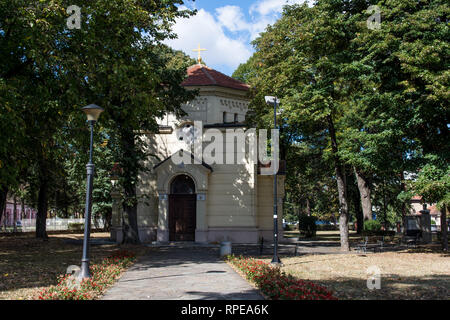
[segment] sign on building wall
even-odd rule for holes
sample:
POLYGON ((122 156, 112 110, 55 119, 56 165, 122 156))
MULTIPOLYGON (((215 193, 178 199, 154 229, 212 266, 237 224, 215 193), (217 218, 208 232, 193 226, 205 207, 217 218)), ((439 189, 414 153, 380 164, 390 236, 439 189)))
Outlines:
POLYGON ((197 200, 200 201, 205 201, 206 199, 206 194, 200 193, 198 194, 197 195, 197 200))

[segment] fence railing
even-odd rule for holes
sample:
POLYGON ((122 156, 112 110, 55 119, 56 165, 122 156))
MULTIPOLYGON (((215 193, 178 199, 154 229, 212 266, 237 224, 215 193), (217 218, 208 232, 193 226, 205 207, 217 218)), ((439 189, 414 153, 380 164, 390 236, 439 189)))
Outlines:
MULTIPOLYGON (((69 219, 54 218, 50 219, 46 219, 46 231, 60 231, 69 230, 69 224, 82 224, 84 228, 84 219, 69 219)), ((36 229, 36 219, 23 219, 18 223, 17 228, 18 231, 26 232, 35 231, 36 229)), ((94 218, 91 222, 91 228, 104 228, 104 221, 100 220, 94 221, 94 218)), ((9 229, 13 229, 13 226, 7 226, 7 231, 12 231, 9 229)), ((0 231, 4 231, 4 226, 0 226, 0 231)))

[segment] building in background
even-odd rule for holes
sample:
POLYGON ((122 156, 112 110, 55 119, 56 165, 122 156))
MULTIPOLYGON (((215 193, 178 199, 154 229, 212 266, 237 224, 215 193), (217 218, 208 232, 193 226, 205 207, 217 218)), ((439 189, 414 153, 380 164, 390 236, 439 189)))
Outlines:
MULTIPOLYGON (((431 218, 432 230, 433 231, 440 231, 441 221, 441 211, 436 208, 436 204, 430 203, 425 203, 427 211, 428 209, 431 218), (435 226, 437 227, 433 227, 433 225, 435 226), (437 229, 435 230, 432 229, 437 229)), ((424 210, 424 204, 422 201, 422 197, 420 196, 413 196, 410 201, 411 208, 410 209, 410 215, 422 215, 422 211, 424 210)))
MULTIPOLYGON (((13 199, 8 198, 0 223, 0 226, 13 227, 14 225, 14 203, 13 199)), ((25 204, 22 213, 22 206, 20 202, 21 201, 17 201, 16 206, 16 221, 21 221, 25 219, 36 219, 37 210, 25 204)))

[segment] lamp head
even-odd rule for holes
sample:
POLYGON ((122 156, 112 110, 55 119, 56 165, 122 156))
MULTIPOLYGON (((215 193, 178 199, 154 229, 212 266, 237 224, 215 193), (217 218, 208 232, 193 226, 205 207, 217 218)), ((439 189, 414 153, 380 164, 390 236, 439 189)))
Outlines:
POLYGON ((104 109, 94 104, 90 104, 90 105, 83 107, 82 110, 87 116, 87 120, 90 121, 97 121, 100 115, 104 110, 104 109))
POLYGON ((280 102, 279 99, 273 96, 265 96, 265 100, 266 104, 273 106, 276 103, 278 106, 280 102))
POLYGON ((119 176, 114 174, 111 174, 110 177, 111 184, 114 189, 118 183, 119 179, 119 176))
POLYGON ((113 187, 114 189, 118 183, 120 176, 122 170, 121 169, 118 163, 114 163, 110 175, 110 180, 113 187))

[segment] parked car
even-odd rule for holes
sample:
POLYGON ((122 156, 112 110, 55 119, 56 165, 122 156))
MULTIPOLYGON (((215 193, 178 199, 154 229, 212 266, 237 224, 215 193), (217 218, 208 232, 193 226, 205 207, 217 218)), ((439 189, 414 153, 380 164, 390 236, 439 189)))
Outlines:
POLYGON ((16 227, 22 227, 22 222, 19 220, 20 221, 16 221, 16 227))

